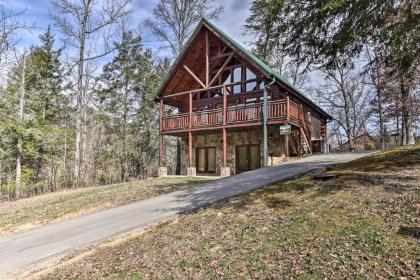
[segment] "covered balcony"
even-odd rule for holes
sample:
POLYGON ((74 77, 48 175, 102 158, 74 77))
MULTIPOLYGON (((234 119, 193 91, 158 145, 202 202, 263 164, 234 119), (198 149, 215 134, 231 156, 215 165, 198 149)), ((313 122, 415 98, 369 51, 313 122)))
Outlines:
MULTIPOLYGON (((233 104, 232 100, 239 97, 229 92, 228 88, 246 82, 240 82, 227 85, 222 85, 211 88, 211 90, 218 92, 213 98, 206 100, 207 104, 215 104, 211 108, 196 106, 199 101, 195 97, 205 90, 199 90, 175 94, 167 96, 166 98, 185 96, 189 98, 184 110, 170 115, 165 115, 163 107, 163 98, 161 101, 161 108, 160 131, 164 134, 174 134, 182 132, 191 131, 207 130, 211 129, 258 125, 262 125, 264 104, 263 89, 260 89, 241 93, 242 100, 246 100, 246 102, 235 102, 238 104, 233 104)), ((299 127, 301 125, 300 118, 302 114, 302 109, 300 105, 291 100, 287 96, 283 98, 279 97, 275 99, 272 94, 267 94, 266 110, 267 118, 267 124, 276 124, 289 123, 299 127)))

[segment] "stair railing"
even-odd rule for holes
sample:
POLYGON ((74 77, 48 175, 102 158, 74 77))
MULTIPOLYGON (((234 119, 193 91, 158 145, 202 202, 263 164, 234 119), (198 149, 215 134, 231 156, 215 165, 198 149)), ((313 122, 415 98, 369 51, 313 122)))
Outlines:
POLYGON ((299 122, 300 122, 303 133, 304 138, 310 153, 312 153, 311 140, 311 134, 310 130, 308 126, 308 121, 306 116, 303 111, 303 107, 301 103, 299 110, 299 122))

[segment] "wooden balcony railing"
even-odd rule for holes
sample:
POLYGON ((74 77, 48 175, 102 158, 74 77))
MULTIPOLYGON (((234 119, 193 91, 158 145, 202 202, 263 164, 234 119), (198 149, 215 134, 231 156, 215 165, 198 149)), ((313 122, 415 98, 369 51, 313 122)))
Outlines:
POLYGON ((289 101, 289 117, 290 123, 291 123, 295 125, 299 125, 300 123, 300 117, 299 119, 300 112, 299 114, 301 107, 300 109, 300 105, 292 101, 289 101))
MULTIPOLYGON (((226 125, 232 126, 231 125, 247 123, 259 123, 262 119, 262 103, 255 104, 243 105, 227 107, 226 110, 226 125)), ((224 124, 224 115, 223 108, 209 110, 197 111, 191 113, 192 120, 191 125, 191 129, 201 128, 205 128, 221 126, 224 124)), ((162 117, 161 128, 162 131, 173 131, 189 129, 190 123, 190 116, 188 112, 171 116, 166 116, 162 117)), ((284 119, 285 121, 287 117, 287 104, 285 99, 270 101, 267 102, 267 121, 284 119)), ((296 112, 296 120, 298 120, 298 110, 296 112)), ((300 108, 296 107, 297 110, 300 108)))
POLYGON ((281 99, 283 100, 275 101, 268 101, 267 106, 267 119, 272 119, 283 118, 287 117, 287 104, 285 99, 281 99))
POLYGON ((227 122, 228 124, 239 123, 248 122, 259 121, 261 118, 260 114, 261 116, 262 105, 260 104, 254 104, 250 105, 229 107, 227 109, 227 122))
POLYGON ((192 127, 204 127, 222 125, 223 123, 223 111, 220 107, 220 109, 207 110, 194 112, 192 114, 192 127))
POLYGON ((187 128, 189 127, 189 114, 187 113, 182 113, 184 114, 179 114, 175 115, 162 117, 162 129, 163 131, 167 130, 167 131, 171 130, 175 130, 187 128))

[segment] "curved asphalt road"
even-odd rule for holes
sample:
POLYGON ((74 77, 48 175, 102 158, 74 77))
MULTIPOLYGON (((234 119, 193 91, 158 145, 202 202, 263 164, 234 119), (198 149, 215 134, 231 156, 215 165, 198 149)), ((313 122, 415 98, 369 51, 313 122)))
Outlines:
POLYGON ((19 271, 24 271, 35 264, 47 258, 73 250, 89 244, 103 240, 136 229, 140 229, 167 220, 184 212, 208 205, 218 201, 249 192, 278 181, 297 176, 310 171, 337 163, 353 160, 365 156, 365 153, 344 153, 338 154, 317 155, 271 167, 263 168, 203 184, 198 185, 186 190, 169 193, 123 206, 109 209, 63 221, 20 233, 0 238, 0 279, 16 276, 19 271))

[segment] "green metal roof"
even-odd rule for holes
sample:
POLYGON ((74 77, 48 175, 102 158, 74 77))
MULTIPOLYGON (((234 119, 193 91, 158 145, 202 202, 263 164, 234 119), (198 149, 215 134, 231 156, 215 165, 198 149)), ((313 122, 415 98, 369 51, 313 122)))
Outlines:
POLYGON ((185 45, 182 51, 178 56, 168 71, 166 72, 164 77, 160 83, 155 93, 156 97, 160 92, 166 83, 170 75, 174 70, 179 62, 185 54, 185 51, 189 46, 200 30, 203 25, 211 30, 223 40, 225 41, 234 48, 241 53, 256 66, 265 72, 266 75, 273 77, 276 81, 281 83, 288 87, 292 91, 306 101, 312 105, 319 111, 331 119, 333 117, 326 112, 311 100, 304 95, 300 90, 293 86, 290 82, 269 66, 225 33, 207 20, 203 18, 200 22, 191 36, 185 45))

